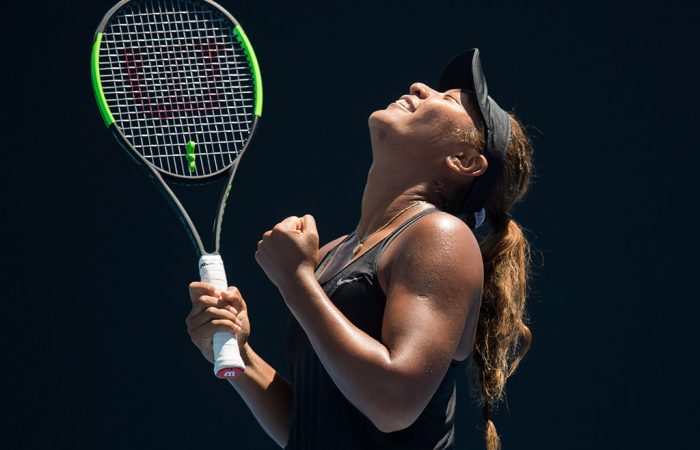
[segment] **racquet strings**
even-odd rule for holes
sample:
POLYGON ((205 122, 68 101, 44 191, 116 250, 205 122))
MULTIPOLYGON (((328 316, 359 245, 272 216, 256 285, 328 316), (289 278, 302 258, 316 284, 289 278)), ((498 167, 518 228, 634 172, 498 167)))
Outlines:
POLYGON ((162 172, 185 178, 207 177, 224 171, 232 165, 243 150, 253 127, 255 95, 252 72, 245 52, 233 33, 234 24, 223 14, 207 4, 185 0, 156 1, 140 0, 124 5, 110 20, 103 32, 99 66, 105 97, 117 124, 126 138, 139 153, 162 172))

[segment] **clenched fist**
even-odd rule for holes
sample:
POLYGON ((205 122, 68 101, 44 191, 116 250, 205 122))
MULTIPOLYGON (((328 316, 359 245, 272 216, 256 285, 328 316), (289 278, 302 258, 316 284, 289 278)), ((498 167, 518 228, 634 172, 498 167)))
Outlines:
POLYGON ((264 233, 262 238, 258 243, 258 247, 255 256, 258 263, 268 277, 279 289, 295 277, 305 272, 313 274, 318 260, 319 238, 314 218, 310 215, 306 215, 300 218, 295 216, 289 217, 276 225, 270 230, 264 233))

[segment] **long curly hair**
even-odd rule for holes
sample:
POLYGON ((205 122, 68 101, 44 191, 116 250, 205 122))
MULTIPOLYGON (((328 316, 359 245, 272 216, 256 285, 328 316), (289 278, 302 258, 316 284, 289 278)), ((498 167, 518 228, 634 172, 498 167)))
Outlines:
MULTIPOLYGON (((515 372, 531 345, 532 339, 526 307, 531 275, 531 248, 522 228, 510 215, 511 208, 525 196, 534 175, 533 152, 530 141, 521 124, 514 115, 509 114, 512 128, 501 176, 486 202, 485 208, 489 232, 479 243, 484 265, 484 286, 477 327, 475 344, 467 366, 471 397, 475 400, 476 405, 483 409, 483 417, 485 421, 485 442, 487 450, 500 450, 501 442, 491 417, 499 401, 504 399, 506 381, 515 372)), ((475 126, 467 130, 465 137, 469 144, 482 150, 486 144, 482 130, 475 126)))

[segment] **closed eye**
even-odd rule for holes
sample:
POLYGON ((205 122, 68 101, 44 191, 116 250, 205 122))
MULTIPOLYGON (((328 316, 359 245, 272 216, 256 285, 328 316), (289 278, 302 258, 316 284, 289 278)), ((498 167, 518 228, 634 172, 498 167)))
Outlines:
POLYGON ((449 98, 455 102, 461 105, 461 102, 455 98, 450 95, 445 95, 449 98))

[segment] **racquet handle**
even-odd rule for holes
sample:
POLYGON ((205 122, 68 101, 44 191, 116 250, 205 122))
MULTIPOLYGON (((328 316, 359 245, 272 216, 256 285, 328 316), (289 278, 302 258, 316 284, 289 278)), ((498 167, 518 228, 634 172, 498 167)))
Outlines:
MULTIPOLYGON (((234 378, 242 374, 245 370, 245 366, 240 354, 239 348, 235 334, 229 331, 216 331, 213 337, 214 372, 217 377, 224 379, 234 378)), ((227 280, 225 270, 222 259, 219 255, 203 255, 199 261, 199 269, 201 281, 211 283, 217 290, 224 291, 228 288, 227 280)))

